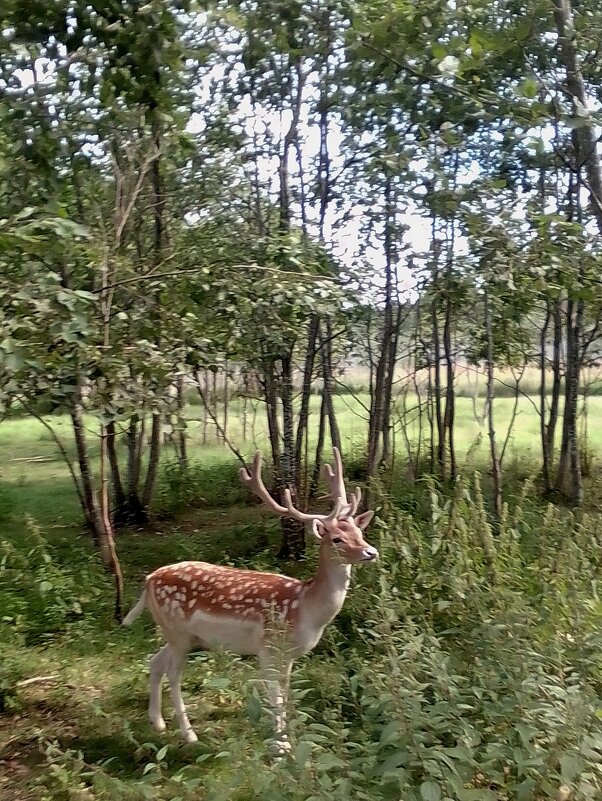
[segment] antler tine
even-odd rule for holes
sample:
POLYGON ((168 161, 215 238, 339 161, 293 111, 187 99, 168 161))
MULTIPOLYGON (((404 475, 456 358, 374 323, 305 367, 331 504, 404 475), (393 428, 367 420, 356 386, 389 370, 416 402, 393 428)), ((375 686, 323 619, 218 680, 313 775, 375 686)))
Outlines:
POLYGON ((333 449, 335 462, 335 470, 329 464, 325 464, 323 470, 324 476, 330 487, 332 499, 341 499, 343 507, 348 505, 344 481, 342 459, 339 449, 335 446, 333 449))
POLYGON ((360 487, 357 487, 352 496, 351 500, 350 509, 347 516, 353 517, 356 513, 358 508, 361 501, 361 495, 362 495, 360 487))
POLYGON ((258 450, 254 456, 252 468, 250 473, 246 468, 239 469, 239 475, 242 482, 246 486, 256 495, 262 500, 264 504, 280 515, 289 515, 289 510, 285 507, 281 506, 270 494, 266 488, 261 477, 262 465, 262 453, 258 450))

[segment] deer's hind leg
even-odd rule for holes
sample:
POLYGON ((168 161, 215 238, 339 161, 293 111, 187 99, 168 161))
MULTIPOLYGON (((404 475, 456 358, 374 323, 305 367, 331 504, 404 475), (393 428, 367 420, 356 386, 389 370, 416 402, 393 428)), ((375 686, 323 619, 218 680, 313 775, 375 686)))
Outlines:
POLYGON ((166 724, 162 714, 162 683, 163 675, 166 673, 170 657, 170 644, 165 644, 152 658, 150 662, 150 688, 148 714, 151 724, 157 731, 162 732, 166 730, 166 724))

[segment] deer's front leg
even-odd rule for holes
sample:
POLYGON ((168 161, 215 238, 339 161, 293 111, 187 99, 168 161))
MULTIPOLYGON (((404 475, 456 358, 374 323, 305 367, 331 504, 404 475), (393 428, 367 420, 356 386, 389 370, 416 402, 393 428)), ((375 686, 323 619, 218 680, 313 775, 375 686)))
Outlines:
POLYGON ((261 678, 265 686, 274 726, 276 751, 278 755, 289 752, 291 748, 286 731, 286 704, 291 671, 292 667, 292 661, 284 658, 282 654, 275 654, 272 649, 267 649, 259 655, 261 678))

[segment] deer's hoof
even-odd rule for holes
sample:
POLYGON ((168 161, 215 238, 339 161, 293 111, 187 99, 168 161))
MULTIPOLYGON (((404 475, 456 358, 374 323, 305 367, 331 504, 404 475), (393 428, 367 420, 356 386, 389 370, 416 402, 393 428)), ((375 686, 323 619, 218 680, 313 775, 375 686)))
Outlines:
POLYGON ((198 737, 194 731, 193 730, 189 730, 183 735, 186 743, 190 744, 198 742, 198 737))

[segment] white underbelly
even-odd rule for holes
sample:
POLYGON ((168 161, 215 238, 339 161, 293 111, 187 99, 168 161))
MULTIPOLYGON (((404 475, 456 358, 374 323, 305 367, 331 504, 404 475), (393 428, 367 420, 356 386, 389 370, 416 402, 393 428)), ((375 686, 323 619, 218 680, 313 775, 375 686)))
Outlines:
POLYGON ((231 619, 224 616, 213 615, 196 610, 186 623, 186 627, 190 635, 203 647, 210 650, 225 650, 242 655, 250 655, 257 654, 261 646, 263 627, 260 621, 240 619, 231 619))

